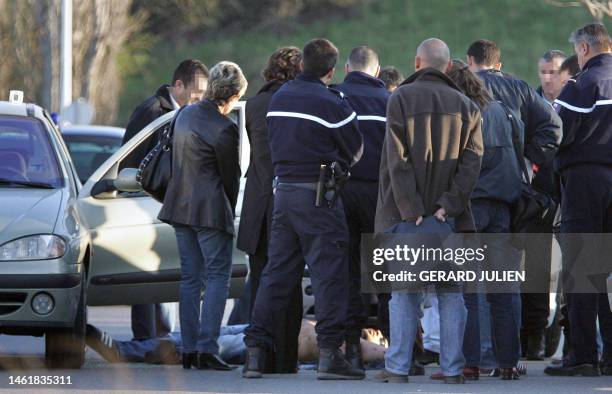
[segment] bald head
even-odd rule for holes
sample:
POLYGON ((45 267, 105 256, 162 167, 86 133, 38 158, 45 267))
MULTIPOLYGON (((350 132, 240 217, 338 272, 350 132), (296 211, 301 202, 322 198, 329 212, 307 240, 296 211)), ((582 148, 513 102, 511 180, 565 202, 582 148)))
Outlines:
POLYGON ((415 60, 415 69, 417 70, 430 67, 445 73, 450 66, 450 51, 446 43, 439 39, 435 38, 429 38, 420 44, 417 49, 415 60))

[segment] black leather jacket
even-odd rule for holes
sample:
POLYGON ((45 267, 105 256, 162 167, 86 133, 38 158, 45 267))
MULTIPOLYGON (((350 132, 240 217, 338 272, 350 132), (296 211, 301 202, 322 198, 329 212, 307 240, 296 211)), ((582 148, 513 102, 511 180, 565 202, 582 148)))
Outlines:
POLYGON ((525 140, 524 156, 537 165, 542 166, 551 162, 555 151, 558 147, 562 134, 562 122, 552 107, 525 82, 492 69, 478 72, 478 76, 482 78, 487 88, 496 100, 503 102, 514 112, 520 115, 525 125, 524 142, 525 140))
POLYGON ((239 131, 236 125, 227 117, 221 114, 215 104, 207 99, 183 109, 177 119, 174 127, 172 178, 168 187, 159 219, 167 223, 217 229, 234 235, 234 215, 239 189, 240 170, 239 163, 239 131))

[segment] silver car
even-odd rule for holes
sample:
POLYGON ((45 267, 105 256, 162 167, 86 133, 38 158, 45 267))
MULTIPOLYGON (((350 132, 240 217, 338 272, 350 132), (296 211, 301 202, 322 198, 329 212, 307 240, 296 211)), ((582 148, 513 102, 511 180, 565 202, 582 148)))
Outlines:
MULTIPOLYGON (((174 233, 171 227, 156 220, 161 205, 142 192, 134 192, 134 169, 125 169, 118 175, 121 164, 141 143, 146 143, 172 119, 173 113, 166 114, 149 125, 98 167, 83 186, 65 144, 49 117, 40 107, 30 104, 0 102, 0 333, 18 335, 45 335, 47 365, 53 368, 79 368, 84 360, 84 336, 87 305, 122 305, 179 301, 180 262, 174 233)), ((246 255, 234 249, 230 297, 237 297, 242 293, 248 269, 246 255)), ((248 167, 249 149, 244 127, 244 103, 239 103, 232 115, 241 130, 241 166, 244 171, 248 167)), ((239 200, 236 225, 239 220, 239 200)))

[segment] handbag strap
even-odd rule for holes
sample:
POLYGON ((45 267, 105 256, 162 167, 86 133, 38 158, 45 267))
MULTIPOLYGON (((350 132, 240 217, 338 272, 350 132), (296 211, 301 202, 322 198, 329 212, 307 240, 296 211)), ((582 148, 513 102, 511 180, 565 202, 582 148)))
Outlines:
POLYGON ((174 115, 167 129, 166 133, 164 133, 160 136, 160 138, 159 142, 162 142, 164 139, 164 134, 165 134, 166 138, 167 139, 166 144, 171 144, 172 142, 174 131, 175 123, 180 113, 183 109, 187 107, 187 105, 180 107, 174 115))
POLYGON ((524 156, 523 151, 523 145, 520 141, 520 130, 516 130, 515 125, 514 115, 510 109, 504 102, 498 101, 503 108, 512 125, 512 139, 514 151, 523 175, 525 179, 525 183, 531 184, 528 170, 526 165, 524 156))

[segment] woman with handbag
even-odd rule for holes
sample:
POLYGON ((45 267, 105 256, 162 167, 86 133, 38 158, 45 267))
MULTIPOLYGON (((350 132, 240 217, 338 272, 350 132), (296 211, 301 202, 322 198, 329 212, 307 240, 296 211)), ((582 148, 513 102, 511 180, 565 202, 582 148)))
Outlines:
POLYGON ((238 64, 223 61, 211 68, 205 99, 182 110, 174 122, 172 152, 172 176, 168 185, 159 219, 172 225, 175 231, 181 262, 181 277, 179 307, 183 355, 183 368, 190 368, 228 370, 232 368, 219 358, 217 340, 228 294, 232 260, 232 245, 234 233, 234 213, 239 190, 240 169, 239 164, 239 129, 227 116, 246 91, 247 82, 238 64), (204 286, 206 293, 201 303, 201 296, 204 286))

